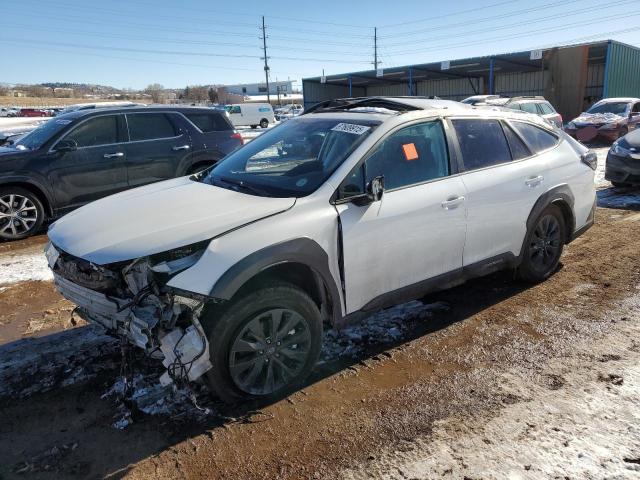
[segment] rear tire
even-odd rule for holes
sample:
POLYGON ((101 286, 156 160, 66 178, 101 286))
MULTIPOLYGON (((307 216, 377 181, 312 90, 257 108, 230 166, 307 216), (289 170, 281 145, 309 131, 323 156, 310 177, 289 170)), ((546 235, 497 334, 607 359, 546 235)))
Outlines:
POLYGON ((215 164, 215 162, 211 162, 213 163, 201 163, 193 166, 189 168, 189 169, 186 173, 186 175, 192 175, 200 172, 204 170, 209 168, 215 164))
POLYGON ((518 275, 521 280, 532 283, 536 283, 546 280, 557 268, 563 249, 566 238, 566 228, 563 215, 560 209, 554 205, 549 205, 538 217, 532 227, 526 234, 521 263, 518 269, 518 275))
POLYGON ((18 240, 26 238, 34 234, 38 231, 45 219, 45 211, 41 201, 35 194, 23 188, 17 187, 5 187, 0 189, 0 239, 5 240, 18 240))
POLYGON ((259 126, 257 125, 251 125, 251 127, 250 125, 251 129, 255 129, 259 126))
POLYGON ((270 287, 265 286, 241 296, 221 311, 214 305, 203 313, 203 324, 209 338, 210 355, 213 366, 206 376, 209 387, 224 401, 229 403, 242 400, 260 400, 276 398, 300 386, 311 372, 319 356, 322 342, 322 323, 320 311, 312 299, 301 289, 286 283, 278 283, 270 287))
POLYGON ((260 127, 264 129, 268 128, 269 124, 269 122, 268 120, 263 118, 260 122, 260 127))

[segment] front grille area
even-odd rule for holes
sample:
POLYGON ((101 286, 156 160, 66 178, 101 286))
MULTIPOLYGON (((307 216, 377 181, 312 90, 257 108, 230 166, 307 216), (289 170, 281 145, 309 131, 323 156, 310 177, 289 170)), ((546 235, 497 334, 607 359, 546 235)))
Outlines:
POLYGON ((88 261, 78 258, 58 249, 60 253, 60 255, 53 269, 54 273, 71 281, 76 284, 101 293, 112 295, 120 295, 124 293, 126 287, 123 280, 120 271, 120 267, 116 270, 94 264, 88 261))

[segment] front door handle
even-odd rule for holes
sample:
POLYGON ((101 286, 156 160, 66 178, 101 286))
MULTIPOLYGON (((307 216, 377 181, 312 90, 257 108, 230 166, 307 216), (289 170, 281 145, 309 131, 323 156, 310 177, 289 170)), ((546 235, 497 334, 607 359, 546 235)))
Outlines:
POLYGON ((458 197, 453 196, 455 197, 450 197, 446 200, 441 203, 441 206, 445 209, 451 209, 455 208, 464 202, 465 198, 464 196, 456 196, 458 197))
POLYGON ((181 146, 176 146, 172 147, 173 152, 174 151, 187 150, 191 149, 189 145, 183 145, 181 146))
POLYGON ((118 158, 125 156, 123 152, 115 152, 117 153, 104 154, 103 156, 105 159, 118 158))
POLYGON ((525 184, 530 187, 534 187, 542 183, 542 182, 544 178, 541 174, 536 176, 529 177, 525 180, 525 184))

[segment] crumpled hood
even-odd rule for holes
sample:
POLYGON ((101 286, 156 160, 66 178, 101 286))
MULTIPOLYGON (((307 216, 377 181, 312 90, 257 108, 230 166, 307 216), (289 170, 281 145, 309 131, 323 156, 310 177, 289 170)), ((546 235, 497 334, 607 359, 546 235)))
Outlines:
POLYGON ((193 181, 187 176, 126 191, 91 203, 61 218, 50 227, 48 235, 53 244, 68 253, 100 265, 133 259, 166 251, 216 237, 230 230, 291 208, 295 203, 295 198, 274 198, 253 196, 193 181))
POLYGON ((619 122, 625 119, 624 117, 616 114, 610 113, 597 113, 595 114, 583 112, 580 116, 572 121, 578 126, 593 125, 597 125, 597 126, 606 124, 619 122))

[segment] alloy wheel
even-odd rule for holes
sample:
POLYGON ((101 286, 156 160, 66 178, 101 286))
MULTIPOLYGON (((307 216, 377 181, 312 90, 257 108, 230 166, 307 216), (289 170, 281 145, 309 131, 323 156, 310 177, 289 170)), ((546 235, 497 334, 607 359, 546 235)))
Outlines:
POLYGON ((289 309, 272 309, 257 315, 243 326, 232 344, 229 355, 229 371, 234 382, 240 390, 253 395, 268 395, 281 389, 294 380, 304 368, 310 354, 311 346, 311 335, 308 322, 298 313, 289 309))
POLYGON ((558 254, 562 247, 561 230, 558 219, 553 215, 545 215, 538 222, 531 238, 530 245, 530 259, 533 267, 542 272, 552 266, 557 259, 558 254))
POLYGON ((7 194, 0 197, 0 234, 15 236, 23 235, 28 232, 37 224, 38 218, 38 211, 36 206, 32 200, 25 196, 17 194, 7 194))

